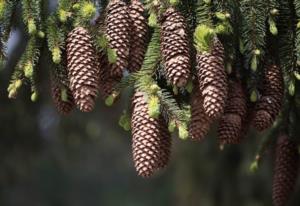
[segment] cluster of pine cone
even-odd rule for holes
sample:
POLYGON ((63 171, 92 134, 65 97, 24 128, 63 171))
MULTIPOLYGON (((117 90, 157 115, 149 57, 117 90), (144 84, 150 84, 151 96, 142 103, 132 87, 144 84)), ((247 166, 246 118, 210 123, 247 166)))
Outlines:
MULTIPOLYGON (((129 5, 121 0, 113 0, 107 5, 104 23, 104 29, 109 47, 116 52, 116 63, 110 63, 105 52, 97 52, 94 47, 89 33, 84 27, 76 27, 68 34, 66 50, 67 58, 67 72, 68 80, 60 81, 53 80, 52 91, 55 102, 59 110, 65 114, 69 113, 76 104, 81 111, 88 112, 92 111, 95 105, 95 100, 99 93, 105 98, 112 94, 114 87, 127 72, 136 72, 140 70, 143 63, 147 45, 148 25, 144 13, 144 5, 137 0, 131 0, 129 5), (61 98, 64 94, 66 98, 61 98)), ((283 97, 283 82, 281 69, 274 64, 266 64, 264 71, 264 78, 262 94, 255 106, 253 112, 249 106, 248 95, 244 86, 241 81, 234 78, 228 78, 224 68, 224 47, 216 35, 208 52, 198 52, 196 56, 196 74, 194 80, 194 88, 191 94, 191 120, 189 126, 189 135, 192 140, 200 141, 204 139, 214 121, 220 120, 218 130, 218 139, 220 145, 240 143, 245 135, 250 124, 261 131, 271 127, 280 111, 283 97)), ((131 120, 133 160, 137 171, 140 176, 149 177, 160 169, 165 167, 170 159, 171 145, 171 135, 168 129, 167 122, 162 115, 155 118, 149 116, 149 110, 147 100, 147 94, 142 91, 135 90, 132 100, 132 116, 131 120)), ((188 27, 184 16, 174 8, 168 8, 159 19, 161 31, 161 56, 167 80, 171 85, 181 88, 185 87, 191 75, 192 70, 191 61, 192 45, 189 39, 188 27)), ((296 164, 294 160, 299 157, 293 145, 289 144, 289 139, 283 137, 279 139, 274 180, 274 201, 278 206, 285 201, 295 181, 296 164)))

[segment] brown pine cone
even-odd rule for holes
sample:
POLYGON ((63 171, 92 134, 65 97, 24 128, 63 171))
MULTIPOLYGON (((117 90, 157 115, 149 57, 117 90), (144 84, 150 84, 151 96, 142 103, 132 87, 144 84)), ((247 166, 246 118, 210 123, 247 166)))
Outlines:
POLYGON ((142 3, 138 0, 131 0, 131 3, 129 7, 129 14, 131 26, 130 31, 131 32, 130 51, 129 65, 128 68, 130 72, 136 72, 140 70, 143 63, 145 52, 146 52, 147 44, 148 25, 147 20, 144 16, 145 9, 142 3))
POLYGON ((130 20, 126 3, 121 0, 111 0, 107 6, 105 23, 106 35, 109 42, 109 47, 116 51, 117 59, 115 63, 111 67, 111 76, 116 77, 122 77, 124 71, 128 70, 128 64, 130 44, 130 20))
POLYGON ((220 145, 231 144, 239 144, 241 140, 240 137, 241 137, 242 127, 242 120, 240 116, 236 114, 232 114, 231 113, 224 115, 221 119, 218 129, 218 137, 219 143, 220 145))
POLYGON ((227 80, 227 76, 224 67, 224 49, 220 41, 216 37, 213 43, 213 47, 210 53, 197 54, 197 65, 198 79, 201 92, 204 99, 203 102, 204 109, 207 115, 211 117, 212 119, 216 119, 220 117, 224 111, 225 104, 227 99, 228 85, 227 80))
POLYGON ((68 34, 67 45, 67 61, 68 75, 70 82, 70 88, 72 92, 75 102, 81 111, 85 112, 89 112, 93 110, 95 104, 95 100, 98 94, 99 70, 96 63, 96 56, 95 51, 93 47, 91 37, 86 29, 82 27, 77 27, 68 34))
POLYGON ((289 139, 289 137, 285 135, 281 135, 278 140, 276 150, 276 156, 274 173, 273 180, 273 190, 272 197, 274 206, 286 206, 293 191, 297 180, 298 171, 299 163, 299 155, 297 145, 289 139))
POLYGON ((283 97, 284 84, 281 70, 278 66, 274 65, 268 65, 265 70, 264 79, 264 88, 261 99, 258 102, 255 108, 255 112, 253 122, 254 127, 258 130, 262 131, 272 126, 273 122, 274 122, 281 109, 283 97))
POLYGON ((161 53, 166 72, 167 79, 174 85, 178 87, 184 87, 188 80, 190 73, 191 66, 190 63, 190 47, 188 35, 187 30, 187 25, 185 19, 181 13, 177 11, 173 8, 169 8, 163 15, 161 19, 161 53))
POLYGON ((70 89, 62 84, 52 75, 51 80, 51 92, 52 98, 57 109, 60 114, 66 115, 70 113, 73 109, 75 105, 72 93, 70 89), (66 92, 65 95, 66 99, 63 99, 63 94, 64 90, 66 92))
POLYGON ((100 96, 104 99, 105 99, 113 93, 117 84, 121 81, 121 78, 117 77, 111 77, 110 74, 110 70, 111 66, 108 61, 106 54, 103 52, 101 52, 98 56, 98 66, 100 67, 99 72, 100 70, 99 79, 99 88, 100 96))
POLYGON ((231 144, 238 144, 241 142, 243 135, 243 122, 246 118, 247 114, 247 100, 246 95, 244 91, 240 82, 235 82, 231 81, 229 85, 229 94, 227 103, 225 109, 224 115, 223 115, 219 124, 218 133, 219 145, 231 144))
POLYGON ((136 92, 133 98, 132 104, 133 108, 131 124, 132 132, 133 139, 132 140, 133 158, 136 169, 139 175, 143 177, 149 177, 153 175, 156 171, 164 167, 168 164, 170 156, 171 144, 171 136, 169 132, 165 121, 161 115, 157 120, 148 116, 148 105, 144 98, 144 94, 140 92, 136 92))
POLYGON ((197 141, 201 141, 204 139, 210 128, 211 122, 212 124, 211 118, 208 117, 204 111, 203 104, 203 99, 201 95, 201 93, 198 86, 193 89, 193 90, 191 102, 191 121, 189 127, 189 132, 191 139, 197 141))

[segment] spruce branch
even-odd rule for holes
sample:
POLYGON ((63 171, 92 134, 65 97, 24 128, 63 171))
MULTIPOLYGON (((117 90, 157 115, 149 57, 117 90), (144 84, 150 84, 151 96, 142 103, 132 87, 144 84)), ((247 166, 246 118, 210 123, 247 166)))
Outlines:
POLYGON ((149 44, 146 52, 143 64, 141 70, 135 73, 133 73, 122 79, 120 83, 117 87, 118 90, 121 90, 127 87, 132 86, 140 79, 144 77, 149 76, 151 77, 155 72, 157 68, 160 61, 160 29, 156 27, 153 33, 149 44))
POLYGON ((48 47, 52 55, 52 61, 57 64, 61 62, 61 55, 62 51, 61 51, 65 44, 65 38, 66 34, 64 31, 59 25, 58 18, 57 20, 56 15, 52 15, 48 18, 47 23, 47 31, 46 29, 47 37, 48 47))
POLYGON ((197 24, 203 24, 208 26, 212 26, 213 25, 212 20, 211 4, 211 0, 197 0, 196 13, 197 24))
POLYGON ((15 9, 17 4, 17 0, 5 1, 1 0, 3 1, 0 1, 0 33, 3 33, 0 35, 0 39, 2 39, 2 41, 6 42, 9 36, 12 25, 12 19, 13 13, 15 9))
POLYGON ((6 43, 8 39, 12 25, 12 16, 17 3, 17 1, 15 0, 8 1, 2 0, 0 2, 0 70, 4 67, 4 63, 6 56, 6 43))
POLYGON ((246 65, 248 69, 250 67, 255 72, 261 65, 261 61, 263 58, 265 53, 266 39, 266 22, 268 11, 264 1, 256 0, 243 0, 241 2, 242 24, 242 36, 244 48, 244 52, 246 59, 246 65))
POLYGON ((37 97, 37 86, 35 78, 36 76, 36 65, 38 61, 40 54, 40 43, 37 38, 36 36, 31 36, 27 44, 25 51, 22 56, 17 65, 14 72, 11 77, 11 82, 8 88, 9 98, 16 98, 18 91, 20 88, 22 84, 25 79, 29 80, 29 81, 31 85, 32 95, 33 95, 32 99, 36 99, 37 97))
POLYGON ((29 34, 32 35, 36 34, 39 31, 41 31, 41 9, 41 5, 42 1, 40 0, 23 0, 22 3, 23 20, 27 28, 29 34))
POLYGON ((290 91, 286 91, 290 93, 291 93, 291 88, 294 86, 291 86, 294 78, 293 72, 297 70, 296 60, 297 58, 296 50, 295 45, 297 45, 295 42, 296 33, 295 32, 295 17, 293 13, 293 8, 291 8, 291 6, 288 1, 281 1, 280 4, 280 11, 278 19, 278 27, 279 35, 278 33, 279 43, 279 56, 281 68, 283 69, 285 82, 285 87, 286 89, 290 88, 290 91))
POLYGON ((58 0, 58 2, 57 15, 60 21, 60 22, 64 23, 68 21, 67 20, 72 16, 71 8, 72 10, 72 0, 58 0))
POLYGON ((96 8, 95 4, 91 1, 87 0, 82 0, 80 1, 72 6, 72 7, 74 10, 74 15, 75 13, 74 20, 74 26, 78 26, 89 27, 89 26, 91 22, 92 18, 94 18, 96 13, 96 8))
POLYGON ((296 23, 296 38, 295 45, 297 53, 297 65, 298 67, 297 72, 299 72, 300 64, 300 1, 294 1, 294 5, 296 14, 298 21, 296 23))

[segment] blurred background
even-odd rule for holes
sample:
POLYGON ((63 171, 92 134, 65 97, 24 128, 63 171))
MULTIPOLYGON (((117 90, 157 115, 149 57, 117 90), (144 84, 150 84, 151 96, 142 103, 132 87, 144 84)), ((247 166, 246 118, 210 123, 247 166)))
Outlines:
MULTIPOLYGON (((253 159, 262 135, 252 132, 247 137, 242 145, 226 147, 224 151, 220 151, 216 143, 216 134, 214 128, 203 143, 178 140, 177 136, 173 138, 172 158, 169 166, 159 174, 149 179, 144 179, 137 176, 132 160, 131 151, 131 135, 118 126, 119 117, 130 102, 126 94, 111 108, 106 107, 100 99, 94 112, 87 114, 76 111, 69 116, 59 116, 52 102, 49 85, 49 69, 45 60, 41 60, 39 70, 40 88, 41 94, 38 102, 34 103, 30 101, 30 87, 24 87, 16 100, 8 100, 6 91, 11 73, 26 45, 27 38, 21 23, 21 18, 17 14, 14 18, 14 28, 8 44, 8 62, 4 70, 0 71, 0 205, 7 206, 88 206, 100 205, 107 206, 153 206, 271 206, 272 174, 272 148, 267 152, 257 173, 250 173, 249 167, 253 159)), ((300 198, 300 183, 289 206, 299 206, 300 198)), ((55 7, 56 1, 51 1, 51 7, 55 7)))

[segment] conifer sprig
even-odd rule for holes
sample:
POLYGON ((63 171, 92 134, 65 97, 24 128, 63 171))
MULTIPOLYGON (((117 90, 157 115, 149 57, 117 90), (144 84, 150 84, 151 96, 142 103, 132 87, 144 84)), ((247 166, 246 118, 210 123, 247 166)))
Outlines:
POLYGON ((66 34, 62 28, 58 26, 60 25, 58 20, 56 17, 56 15, 53 15, 49 17, 47 21, 47 29, 46 34, 47 32, 47 37, 48 47, 52 55, 52 61, 57 64, 61 62, 61 59, 62 51, 61 51, 65 44, 65 38, 66 34))
POLYGON ((248 68, 250 67, 255 72, 261 65, 261 61, 263 58, 265 53, 266 39, 266 21, 268 13, 267 7, 265 1, 255 0, 243 0, 240 7, 242 15, 242 38, 244 49, 244 54, 246 58, 246 67, 248 68))
POLYGON ((124 88, 134 85, 136 81, 143 77, 148 76, 152 76, 155 72, 159 64, 160 60, 160 29, 156 27, 153 33, 149 44, 146 52, 143 64, 141 70, 135 73, 133 73, 128 76, 123 78, 119 85, 117 86, 118 90, 122 90, 124 88))
POLYGON ((196 13, 196 17, 198 26, 199 24, 203 24, 208 26, 212 26, 213 25, 212 18, 211 4, 211 0, 199 0, 198 2, 197 0, 196 13))
POLYGON ((6 1, 2 0, 1 2, 0 0, 0 71, 3 66, 4 66, 4 62, 6 57, 6 44, 7 40, 8 40, 12 25, 11 26, 13 13, 14 12, 17 2, 16 0, 6 1))
POLYGON ((296 23, 296 39, 295 43, 297 54, 297 64, 298 70, 297 68, 297 73, 299 73, 300 69, 299 70, 300 66, 300 1, 294 1, 295 10, 298 21, 296 23))
POLYGON ((32 35, 36 34, 37 32, 41 30, 41 0, 23 0, 22 3, 23 20, 27 28, 29 34, 32 35))
POLYGON ((280 1, 280 10, 278 22, 278 27, 279 35, 278 33, 279 43, 279 55, 281 67, 284 73, 285 87, 289 93, 293 96, 294 94, 294 89, 295 85, 294 83, 295 79, 293 73, 297 68, 296 62, 297 56, 295 46, 295 36, 296 38, 295 29, 295 21, 293 13, 293 8, 291 8, 289 2, 285 1, 280 1))

